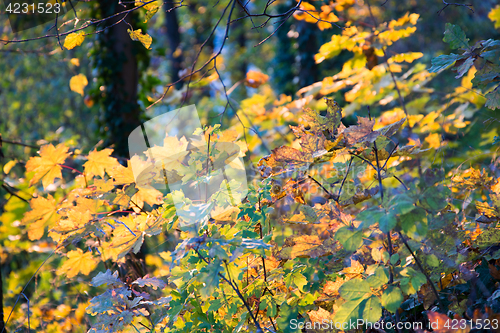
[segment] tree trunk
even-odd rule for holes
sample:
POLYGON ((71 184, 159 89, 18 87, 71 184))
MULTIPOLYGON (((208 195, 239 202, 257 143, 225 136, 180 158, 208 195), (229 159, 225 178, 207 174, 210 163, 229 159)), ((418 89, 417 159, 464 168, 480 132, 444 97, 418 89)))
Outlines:
MULTIPOLYGON (((141 124, 141 110, 138 103, 138 93, 139 73, 138 56, 141 52, 138 47, 145 48, 138 42, 132 41, 127 31, 130 27, 125 22, 121 22, 102 32, 99 36, 99 49, 96 53, 99 85, 101 101, 104 110, 101 114, 101 126, 100 133, 105 139, 105 145, 114 144, 115 154, 119 156, 128 157, 128 135, 141 124)), ((100 17, 107 17, 120 12, 128 8, 120 4, 115 0, 105 0, 99 3, 100 17)), ((122 14, 114 18, 106 21, 106 26, 110 26, 123 18, 122 14)), ((136 29, 132 14, 125 19, 130 24, 136 29)))
MULTIPOLYGON (((169 44, 169 58, 171 62, 170 73, 172 83, 179 81, 179 72, 182 68, 183 57, 182 52, 180 48, 181 38, 176 10, 174 5, 173 0, 167 0, 164 5, 166 12, 166 31, 169 44)), ((175 86, 179 90, 183 84, 182 82, 178 82, 175 86)))
POLYGON ((298 24, 297 31, 299 35, 297 40, 298 42, 299 66, 299 86, 304 87, 312 84, 318 81, 318 68, 313 55, 318 52, 317 38, 316 34, 318 34, 319 30, 315 24, 308 23, 304 21, 300 21, 298 24))

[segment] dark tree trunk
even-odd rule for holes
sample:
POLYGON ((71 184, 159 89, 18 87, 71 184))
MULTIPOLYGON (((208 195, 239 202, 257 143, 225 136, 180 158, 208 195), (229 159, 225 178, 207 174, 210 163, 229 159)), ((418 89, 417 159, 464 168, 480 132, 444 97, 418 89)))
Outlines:
POLYGON ((299 86, 302 87, 312 84, 318 81, 318 68, 313 56, 319 49, 316 36, 319 32, 319 30, 315 24, 308 23, 304 21, 297 22, 298 41, 299 67, 299 86))
MULTIPOLYGON (((277 41, 276 53, 273 62, 274 73, 273 76, 274 85, 279 93, 283 93, 289 95, 293 95, 298 89, 297 83, 294 83, 294 78, 296 77, 295 66, 294 67, 296 52, 293 46, 295 42, 289 35, 293 20, 289 18, 275 34, 277 41)), ((292 4, 288 1, 278 6, 277 12, 282 13, 287 11, 292 4)))
MULTIPOLYGON (((182 52, 180 49, 181 37, 179 29, 179 25, 176 11, 173 0, 166 0, 164 6, 166 13, 166 31, 169 44, 169 50, 168 54, 171 62, 170 74, 172 83, 179 81, 179 72, 182 68, 183 57, 182 52)), ((183 84, 182 82, 178 82, 175 86, 179 90, 183 84)))
MULTIPOLYGON (((98 70, 99 92, 103 110, 101 114, 101 136, 106 139, 105 145, 114 144, 115 154, 124 157, 128 157, 128 135, 141 124, 141 110, 138 103, 139 65, 138 55, 142 52, 138 47, 145 49, 140 43, 132 41, 127 31, 130 27, 123 21, 99 34, 99 48, 96 54, 96 65, 98 70)), ((128 8, 121 5, 115 0, 105 0, 99 3, 100 17, 107 17, 120 12, 128 8)), ((107 26, 111 26, 124 16, 118 16, 105 22, 107 26)), ((133 16, 129 15, 125 20, 137 30, 133 16)))

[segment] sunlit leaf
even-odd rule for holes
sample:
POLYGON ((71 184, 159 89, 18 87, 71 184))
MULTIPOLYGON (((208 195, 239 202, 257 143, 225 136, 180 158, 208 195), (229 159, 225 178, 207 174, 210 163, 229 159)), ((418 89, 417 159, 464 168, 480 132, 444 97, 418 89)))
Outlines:
POLYGON ((44 188, 53 183, 55 178, 62 178, 61 167, 60 165, 64 163, 66 159, 72 153, 68 153, 68 148, 62 144, 59 144, 56 148, 51 144, 41 146, 39 153, 40 157, 31 157, 26 164, 26 168, 27 172, 34 172, 34 176, 30 182, 30 186, 37 182, 41 179, 44 188))
POLYGON ((85 34, 82 30, 78 32, 72 33, 66 36, 64 42, 64 47, 69 50, 70 50, 77 46, 80 46, 83 42, 85 38, 85 34))

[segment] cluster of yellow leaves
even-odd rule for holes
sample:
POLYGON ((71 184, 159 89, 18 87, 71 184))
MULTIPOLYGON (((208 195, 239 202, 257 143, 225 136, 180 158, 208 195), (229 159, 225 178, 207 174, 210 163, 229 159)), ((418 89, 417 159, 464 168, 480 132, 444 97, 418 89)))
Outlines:
POLYGON ((332 8, 335 4, 331 1, 329 5, 322 5, 320 10, 316 10, 315 6, 307 2, 302 2, 300 5, 300 10, 294 13, 294 17, 298 20, 304 20, 309 23, 317 23, 319 29, 322 30, 328 29, 332 27, 332 23, 338 22, 339 18, 332 12, 332 8))
POLYGON ((414 13, 411 14, 407 13, 404 16, 397 20, 393 20, 388 23, 385 23, 379 26, 374 32, 381 44, 385 46, 390 46, 396 41, 402 38, 408 37, 416 31, 416 25, 419 15, 414 13))

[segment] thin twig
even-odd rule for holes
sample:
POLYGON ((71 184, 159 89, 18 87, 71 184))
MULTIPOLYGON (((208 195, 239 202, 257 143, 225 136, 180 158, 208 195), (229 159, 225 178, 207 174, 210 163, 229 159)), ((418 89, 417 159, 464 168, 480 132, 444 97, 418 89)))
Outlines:
POLYGON ((455 6, 460 7, 458 6, 465 7, 466 7, 472 11, 472 13, 474 13, 474 9, 473 11, 472 6, 474 5, 470 4, 465 4, 453 3, 449 3, 444 0, 442 0, 443 4, 445 4, 445 5, 442 9, 437 12, 438 16, 440 15, 443 10, 449 6, 455 6))
POLYGON ((440 309, 442 313, 445 313, 445 308, 434 285, 426 271, 424 269, 420 261, 413 251, 412 251, 405 238, 399 230, 398 232, 400 238, 412 256, 415 260, 420 270, 425 276, 427 280, 427 281, 430 285, 433 292, 435 296, 438 301, 440 309))

